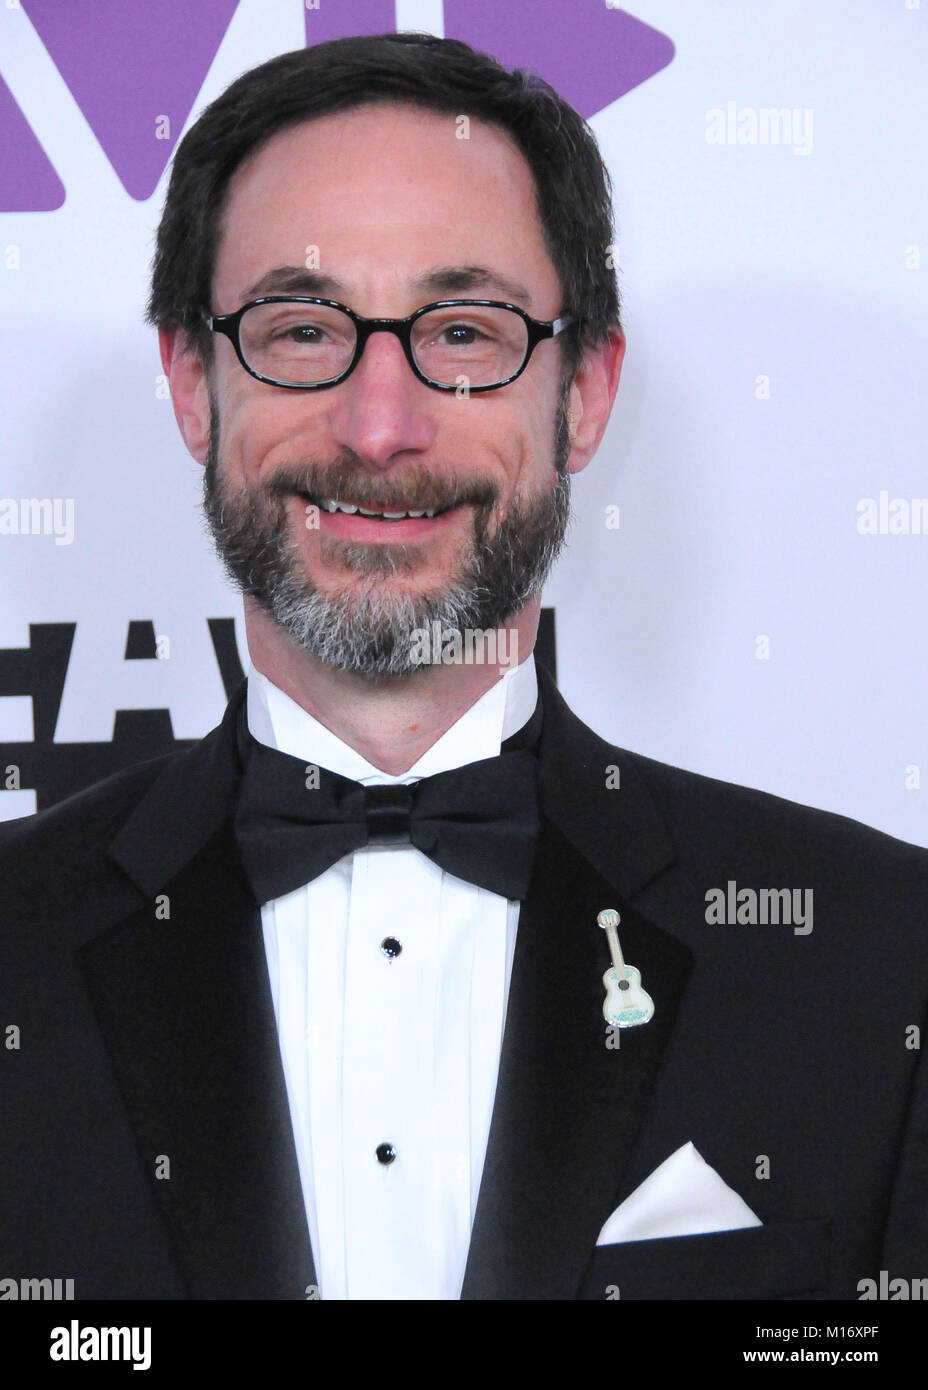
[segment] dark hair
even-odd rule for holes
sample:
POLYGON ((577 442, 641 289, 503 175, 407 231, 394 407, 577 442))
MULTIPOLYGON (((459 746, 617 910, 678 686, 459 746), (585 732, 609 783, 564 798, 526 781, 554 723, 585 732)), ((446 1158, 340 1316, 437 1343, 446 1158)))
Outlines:
POLYGON ((564 378, 573 377, 585 347, 597 347, 620 321, 619 291, 609 252, 614 237, 610 179, 589 126, 540 76, 520 68, 510 73, 492 57, 456 40, 406 32, 344 38, 283 54, 244 73, 204 110, 177 148, 157 237, 146 317, 153 326, 185 329, 205 365, 213 363, 212 335, 199 318, 201 309, 209 307, 223 201, 230 179, 241 162, 278 131, 309 119, 379 101, 393 101, 479 118, 503 128, 514 139, 532 171, 546 248, 562 285, 562 312, 574 314, 580 322, 560 335, 564 378))

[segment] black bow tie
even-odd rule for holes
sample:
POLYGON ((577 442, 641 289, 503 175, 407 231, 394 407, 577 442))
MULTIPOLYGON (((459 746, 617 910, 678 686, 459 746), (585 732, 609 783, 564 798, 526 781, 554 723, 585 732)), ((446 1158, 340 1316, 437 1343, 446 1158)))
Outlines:
POLYGON ((253 737, 247 727, 247 701, 243 701, 239 717, 238 741, 243 770, 234 828, 246 873, 258 903, 263 904, 313 880, 344 856, 365 845, 413 845, 447 872, 508 898, 525 899, 532 871, 538 830, 536 744, 541 724, 541 702, 526 726, 503 744, 500 754, 408 784, 364 786, 360 783, 271 748, 253 737))

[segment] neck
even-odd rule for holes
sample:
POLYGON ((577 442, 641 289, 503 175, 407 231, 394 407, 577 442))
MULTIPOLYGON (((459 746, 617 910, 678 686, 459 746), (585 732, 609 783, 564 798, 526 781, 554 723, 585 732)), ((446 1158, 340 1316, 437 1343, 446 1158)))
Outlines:
MULTIPOLYGON (((335 669, 295 645, 267 614, 245 597, 245 627, 252 665, 312 716, 380 770, 394 777, 408 770, 511 666, 497 661, 424 665, 409 676, 370 679, 335 669)), ((521 664, 535 647, 541 607, 540 593, 497 633, 497 654, 513 654, 511 665, 521 664)))

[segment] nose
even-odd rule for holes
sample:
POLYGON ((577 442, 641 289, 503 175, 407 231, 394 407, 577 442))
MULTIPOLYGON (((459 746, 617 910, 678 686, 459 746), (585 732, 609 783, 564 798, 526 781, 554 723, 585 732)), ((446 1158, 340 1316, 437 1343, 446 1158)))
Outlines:
POLYGON ((433 444, 436 436, 435 405, 439 398, 435 392, 417 379, 407 361, 402 344, 393 333, 376 329, 367 340, 361 357, 349 378, 331 391, 332 411, 330 418, 334 442, 349 449, 375 467, 384 470, 408 453, 428 450, 433 444))

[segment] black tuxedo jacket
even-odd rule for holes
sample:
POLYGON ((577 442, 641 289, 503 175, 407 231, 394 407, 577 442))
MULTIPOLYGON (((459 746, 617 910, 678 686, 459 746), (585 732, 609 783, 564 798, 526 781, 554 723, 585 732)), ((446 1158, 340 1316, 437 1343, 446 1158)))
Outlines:
MULTIPOLYGON (((846 819, 664 765, 607 744, 572 715, 544 668, 538 668, 544 715, 539 752, 542 835, 533 883, 521 911, 496 1099, 463 1290, 464 1299, 857 1298, 861 1279, 928 1277, 928 1088, 915 1029, 925 1030, 928 989, 928 853, 846 819), (761 1228, 596 1246, 609 1213, 687 1140, 761 1218, 761 1228), (620 909, 622 949, 656 1003, 653 1021, 608 1039, 602 1011, 608 945, 595 917, 606 906, 620 909), (814 890, 813 931, 802 936, 789 924, 707 923, 707 891, 741 887, 814 890)), ((127 770, 39 815, 0 826, 0 994, 2 1129, 0 1144, 0 1277, 74 1278, 76 1298, 305 1299, 315 1282, 257 906, 243 875, 231 826, 240 772, 234 727, 244 685, 218 728, 189 750, 127 770)))

